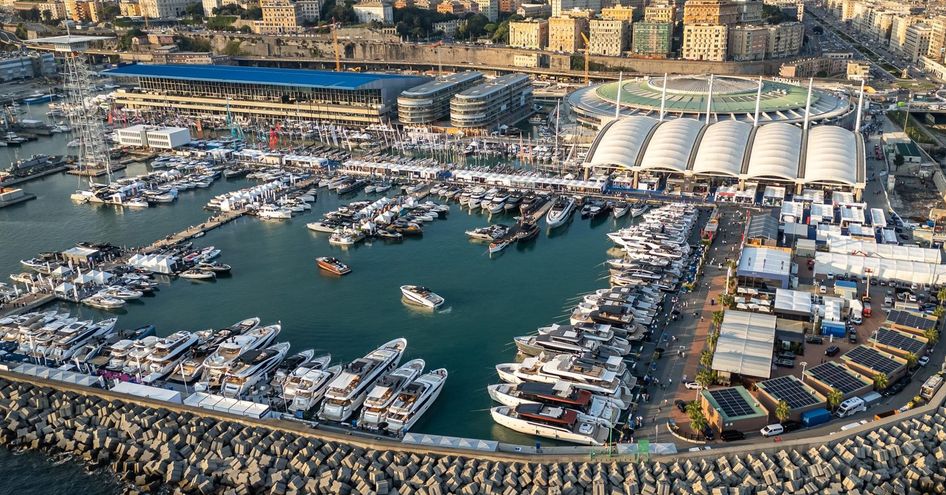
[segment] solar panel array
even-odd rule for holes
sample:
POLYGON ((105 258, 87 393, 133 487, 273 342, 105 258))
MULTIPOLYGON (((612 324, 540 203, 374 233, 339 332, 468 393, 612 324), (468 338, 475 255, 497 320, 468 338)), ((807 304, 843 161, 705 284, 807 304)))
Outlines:
POLYGON ((846 395, 854 392, 864 387, 865 383, 854 376, 849 372, 843 366, 832 363, 826 363, 808 369, 806 372, 813 378, 841 392, 846 395))
POLYGON ((821 403, 816 396, 812 394, 808 388, 797 379, 791 376, 783 376, 761 382, 757 385, 778 401, 785 401, 788 405, 790 409, 796 409, 821 403))
POLYGON ((884 328, 877 330, 876 338, 876 342, 882 345, 899 349, 907 353, 918 355, 924 346, 924 343, 902 332, 884 328))
POLYGON ((887 321, 901 326, 918 329, 925 331, 934 328, 936 325, 936 320, 924 317, 924 316, 906 311, 898 310, 891 310, 887 316, 887 321))
POLYGON ((724 389, 713 390, 709 392, 717 403, 724 415, 730 418, 751 415, 755 413, 755 410, 735 388, 726 388, 724 389))
POLYGON ((849 351, 844 355, 852 362, 864 366, 872 370, 889 375, 900 369, 901 364, 882 354, 874 348, 863 346, 859 346, 849 351))

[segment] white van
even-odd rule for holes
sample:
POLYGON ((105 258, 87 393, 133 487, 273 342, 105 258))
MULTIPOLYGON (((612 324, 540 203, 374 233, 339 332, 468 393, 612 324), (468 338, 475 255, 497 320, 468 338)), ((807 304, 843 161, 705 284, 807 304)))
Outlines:
POLYGON ((764 437, 768 437, 780 435, 784 432, 784 427, 780 424, 771 424, 761 428, 760 432, 764 437))
POLYGON ((859 397, 852 397, 842 402, 837 409, 836 413, 839 418, 847 417, 860 412, 866 411, 866 405, 863 399, 859 397))

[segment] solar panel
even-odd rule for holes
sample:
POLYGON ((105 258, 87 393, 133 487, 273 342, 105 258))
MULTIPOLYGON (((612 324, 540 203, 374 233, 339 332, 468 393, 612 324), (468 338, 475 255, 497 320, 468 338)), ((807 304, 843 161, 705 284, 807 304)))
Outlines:
POLYGON ((937 322, 933 319, 927 318, 922 315, 906 311, 898 310, 891 310, 887 316, 887 321, 905 327, 918 329, 924 331, 934 328, 937 322))
POLYGON ((854 376, 843 366, 833 363, 826 363, 808 369, 806 372, 813 378, 841 392, 846 395, 854 392, 864 387, 865 383, 854 376))
POLYGON ((719 406, 724 415, 730 418, 751 415, 755 413, 754 409, 736 389, 730 388, 709 391, 710 393, 719 406))
POLYGON ((924 346, 924 343, 902 332, 885 328, 881 328, 877 332, 875 339, 877 343, 888 347, 892 347, 901 350, 906 353, 914 354, 918 355, 924 346))
POLYGON ((859 346, 850 350, 844 355, 852 362, 866 367, 877 372, 889 375, 900 369, 901 364, 880 353, 880 352, 873 348, 865 346, 859 346))
POLYGON ((757 385, 778 401, 785 401, 791 410, 817 404, 820 402, 810 391, 806 386, 797 379, 791 376, 783 376, 761 382, 757 385))

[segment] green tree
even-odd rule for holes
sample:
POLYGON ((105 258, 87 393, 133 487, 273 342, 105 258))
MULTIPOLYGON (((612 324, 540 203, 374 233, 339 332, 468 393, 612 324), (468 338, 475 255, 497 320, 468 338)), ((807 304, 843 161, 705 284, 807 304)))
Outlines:
POLYGON ((873 383, 876 390, 882 390, 886 388, 889 384, 889 378, 886 373, 879 373, 873 376, 873 383))
MULTIPOLYGON (((936 317, 938 318, 942 317, 945 312, 946 314, 946 309, 942 306, 939 306, 935 307, 932 314, 936 317)), ((935 329, 931 329, 934 330, 935 332, 935 329)))
POLYGON ((724 311, 719 310, 712 313, 712 323, 714 328, 719 328, 723 321, 724 317, 724 311))
MULTIPOLYGON (((939 332, 937 328, 930 328, 924 332, 924 336, 928 339, 931 345, 935 345, 938 341, 939 337, 939 332)), ((940 315, 936 315, 937 317, 941 316, 943 308, 944 307, 940 306, 935 309, 941 310, 940 315)), ((936 313, 934 310, 934 316, 936 313)))
POLYGON ((456 38, 460 40, 474 40, 486 34, 485 27, 489 22, 488 18, 481 14, 475 14, 466 18, 457 29, 456 38))
POLYGON ((719 298, 719 302, 722 307, 727 308, 731 307, 734 302, 734 297, 729 294, 720 294, 719 298))
POLYGON ((205 39, 194 38, 186 36, 180 36, 175 39, 175 41, 181 51, 202 52, 211 52, 211 46, 209 41, 205 39))
POLYGON ((15 30, 15 36, 20 39, 24 40, 28 39, 28 34, 23 24, 21 23, 22 24, 18 24, 15 30))
POLYGON ((907 366, 909 370, 910 369, 914 368, 917 364, 919 358, 918 357, 915 353, 909 353, 905 358, 907 362, 907 366))
POLYGON ((242 16, 246 11, 244 8, 237 4, 228 4, 220 7, 214 8, 212 14, 216 16, 224 15, 229 16, 242 16))
POLYGON ((185 13, 193 19, 198 20, 203 18, 204 14, 203 10, 202 3, 199 2, 195 3, 191 3, 185 7, 185 13))
POLYGON ((937 292, 937 302, 941 305, 942 305, 946 304, 946 286, 942 286, 944 287, 939 288, 937 292))
MULTIPOLYGON (((252 7, 254 8, 247 9, 241 18, 248 20, 262 20, 262 11, 260 7, 252 7)), ((353 8, 352 13, 353 15, 353 8)))
POLYGON ((208 18, 206 25, 208 29, 230 31, 234 30, 233 25, 237 18, 238 17, 217 15, 213 17, 208 18))
POLYGON ((694 432, 701 433, 705 430, 708 424, 707 420, 698 401, 692 401, 686 405, 686 412, 689 419, 691 428, 694 432))
POLYGON ((708 349, 704 349, 700 356, 700 363, 703 367, 707 368, 711 367, 713 359, 713 352, 708 349))
POLYGON ((141 29, 137 28, 132 28, 123 35, 119 36, 118 41, 118 46, 120 50, 129 50, 132 45, 132 41, 136 38, 145 34, 141 29))
POLYGON ((118 2, 107 2, 102 4, 101 17, 102 21, 113 21, 121 15, 121 11, 118 2))
POLYGON ((790 417, 791 411, 788 403, 784 400, 780 400, 777 405, 774 412, 776 417, 780 423, 786 421, 790 417))
POLYGON ((905 163, 905 159, 904 158, 901 154, 897 153, 894 158, 893 162, 896 168, 897 169, 905 163))
POLYGON ((39 22, 41 19, 40 11, 35 6, 33 8, 26 10, 19 11, 17 15, 23 20, 29 22, 39 22))
POLYGON ((716 378, 716 372, 710 369, 702 369, 696 374, 695 380, 700 386, 704 388, 708 388, 715 382, 716 378))
POLYGON ((353 24, 358 21, 353 8, 354 0, 330 0, 323 5, 323 14, 322 19, 329 22, 333 19, 337 22, 343 24, 353 24))
POLYGON ((826 398, 829 409, 834 410, 838 407, 843 400, 843 395, 841 391, 833 387, 832 390, 828 394, 826 398))

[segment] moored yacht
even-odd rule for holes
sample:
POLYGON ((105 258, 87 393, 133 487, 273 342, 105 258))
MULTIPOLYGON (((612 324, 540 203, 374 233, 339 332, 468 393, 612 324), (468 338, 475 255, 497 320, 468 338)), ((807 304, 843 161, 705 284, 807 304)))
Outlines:
POLYGON ((163 339, 155 345, 153 352, 149 355, 147 364, 142 369, 142 382, 148 384, 152 383, 168 375, 184 359, 188 352, 198 341, 198 337, 194 333, 186 331, 179 331, 163 339))
POLYGON ((192 383, 199 379, 204 369, 204 363, 208 357, 216 351, 220 345, 236 335, 240 335, 257 327, 260 322, 259 318, 255 317, 240 321, 229 327, 213 331, 208 331, 201 342, 190 350, 187 357, 172 371, 168 378, 168 380, 185 383, 192 383))
POLYGON ((288 353, 290 344, 285 341, 263 349, 256 349, 244 352, 234 361, 233 365, 223 379, 220 389, 222 396, 237 399, 241 398, 278 366, 288 353))
POLYGON ((488 393, 493 400, 509 407, 514 407, 524 404, 538 404, 555 405, 577 410, 586 416, 587 421, 599 423, 612 427, 618 422, 621 410, 617 405, 604 396, 594 394, 588 390, 578 389, 565 383, 537 383, 529 382, 516 385, 504 383, 487 386, 488 393))
POLYGON ((498 406, 490 409, 491 416, 496 423, 521 433, 586 445, 595 446, 603 445, 606 441, 610 432, 608 428, 595 423, 580 421, 580 413, 572 409, 541 404, 524 404, 512 408, 505 406, 498 406))
POLYGON ((393 402, 402 389, 421 374, 425 366, 425 361, 421 359, 415 359, 406 363, 388 375, 381 378, 368 393, 363 406, 358 424, 362 428, 373 429, 379 429, 385 421, 387 409, 393 402))
POLYGON ((388 432, 395 435, 400 435, 407 432, 424 414, 436 400, 442 390, 448 375, 447 369, 441 368, 427 373, 418 378, 402 389, 386 412, 385 417, 388 432))
POLYGON ((403 338, 398 338, 383 345, 362 358, 357 359, 345 366, 341 374, 333 380, 328 389, 318 415, 322 420, 346 421, 365 400, 368 391, 383 374, 397 366, 407 345, 407 340, 403 338))
POLYGON ((556 228, 566 223, 573 213, 577 203, 576 198, 569 196, 561 196, 556 199, 546 216, 546 221, 549 228, 556 228))
POLYGON ((316 259, 318 268, 327 272, 337 275, 344 275, 350 273, 351 269, 348 265, 333 257, 319 257, 316 259))
POLYGON ((204 370, 199 381, 195 386, 195 390, 199 391, 212 390, 220 387, 223 379, 230 370, 235 360, 244 352, 261 348, 267 346, 277 337, 281 330, 281 325, 277 324, 263 327, 256 327, 242 334, 234 336, 219 345, 216 351, 205 359, 203 363, 204 370))
POLYGON ((307 366, 303 366, 295 369, 284 382, 282 396, 287 405, 287 409, 291 412, 302 411, 308 411, 317 405, 322 399, 329 385, 342 371, 342 365, 337 365, 324 369, 307 366))

